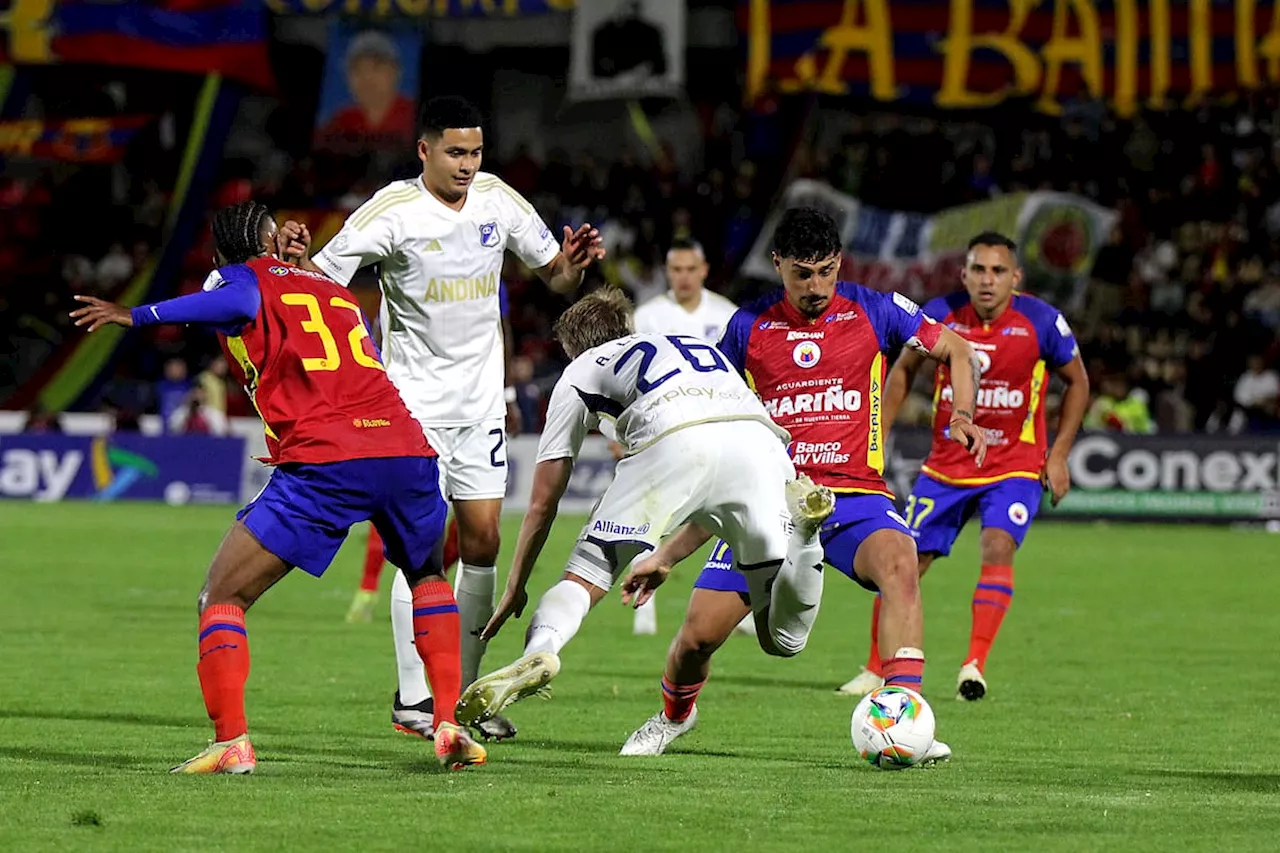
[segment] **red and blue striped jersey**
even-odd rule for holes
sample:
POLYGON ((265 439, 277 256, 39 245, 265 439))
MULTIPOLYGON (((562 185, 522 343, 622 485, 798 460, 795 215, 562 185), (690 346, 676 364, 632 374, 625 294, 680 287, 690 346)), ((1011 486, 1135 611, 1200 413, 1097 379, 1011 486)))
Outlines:
POLYGON ((965 338, 975 350, 982 372, 974 420, 986 433, 988 451, 984 467, 979 470, 965 448, 947 438, 952 409, 952 392, 948 367, 940 363, 935 370, 933 445, 923 468, 925 474, 946 484, 976 486, 1011 478, 1038 479, 1048 450, 1043 400, 1047 384, 1047 370, 1059 368, 1077 356, 1078 350, 1073 333, 1063 316, 1048 303, 1029 295, 1015 293, 1008 308, 990 323, 984 323, 970 303, 968 293, 962 291, 929 301, 923 311, 965 338))
POLYGON ((823 316, 811 320, 790 304, 780 289, 739 309, 729 322, 719 346, 760 397, 771 417, 791 434, 790 452, 798 472, 838 492, 891 494, 884 481, 885 443, 882 404, 888 353, 905 344, 927 352, 935 347, 942 330, 911 300, 899 294, 883 294, 852 283, 840 282, 823 316))

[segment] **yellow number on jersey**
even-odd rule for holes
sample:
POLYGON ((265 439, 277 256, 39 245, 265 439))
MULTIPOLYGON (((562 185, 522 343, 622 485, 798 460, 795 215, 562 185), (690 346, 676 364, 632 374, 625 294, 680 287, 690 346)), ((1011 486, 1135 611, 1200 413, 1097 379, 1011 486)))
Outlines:
MULTIPOLYGON (((328 372, 339 370, 341 359, 335 338, 320 312, 319 301, 315 295, 307 293, 287 293, 281 295, 282 304, 306 307, 309 317, 301 322, 302 330, 320 336, 324 353, 323 357, 306 357, 302 359, 303 370, 328 372)), ((356 326, 348 333, 348 344, 355 362, 363 367, 381 370, 385 370, 382 364, 363 350, 362 341, 369 336, 359 306, 341 297, 334 297, 329 301, 332 307, 351 310, 356 316, 356 326)))

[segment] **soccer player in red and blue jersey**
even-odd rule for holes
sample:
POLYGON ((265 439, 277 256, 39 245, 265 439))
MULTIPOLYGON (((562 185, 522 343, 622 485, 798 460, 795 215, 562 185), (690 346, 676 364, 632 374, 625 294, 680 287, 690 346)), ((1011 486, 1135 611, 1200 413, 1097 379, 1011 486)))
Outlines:
MULTIPOLYGON (((915 545, 883 479, 885 452, 884 390, 888 353, 902 346, 948 364, 954 374, 957 403, 949 420, 950 438, 980 466, 986 449, 983 432, 971 421, 978 367, 972 349, 961 337, 928 318, 914 302, 898 294, 883 294, 837 279, 842 245, 834 220, 815 209, 786 210, 775 230, 773 259, 784 287, 740 309, 731 319, 719 347, 759 395, 772 418, 791 434, 790 451, 797 471, 837 494, 836 509, 820 530, 826 563, 873 591, 878 589, 885 601, 881 645, 892 653, 882 664, 889 684, 920 690, 924 668, 923 627, 915 545)), ((696 698, 708 676, 710 657, 749 611, 746 578, 734 568, 732 552, 720 542, 696 583, 685 620, 671 647, 662 683, 663 706, 622 748, 625 755, 656 755, 696 723, 696 698)), ((710 537, 695 525, 683 528, 633 569, 623 588, 636 587, 649 574, 663 575, 710 537)), ((948 759, 950 748, 938 741, 923 761, 948 759)))
MULTIPOLYGON (((1022 278, 1014 241, 1000 234, 986 231, 971 240, 962 277, 964 290, 925 304, 924 312, 968 340, 976 352, 982 371, 975 418, 986 434, 988 457, 981 471, 948 438, 948 423, 953 411, 953 391, 948 367, 939 364, 934 379, 933 446, 907 502, 907 518, 919 550, 919 573, 923 576, 936 558, 947 556, 960 530, 975 512, 981 519, 981 572, 973 595, 970 645, 956 685, 959 700, 980 700, 986 693, 985 667, 989 653, 1014 594, 1013 561, 1040 506, 1042 490, 1048 490, 1055 506, 1069 490, 1068 455, 1089 403, 1089 384, 1072 331, 1060 312, 1042 300, 1015 291, 1022 278), (1048 445, 1044 409, 1049 370, 1065 383, 1057 434, 1051 449, 1048 445)), ((890 426, 924 361, 916 354, 905 350, 890 374, 885 401, 885 420, 890 426)), ((877 642, 881 603, 878 598, 873 609, 871 650, 866 667, 840 691, 860 696, 880 685, 883 672, 877 642)))
MULTIPOLYGON (((443 712, 453 710, 461 688, 460 625, 456 600, 439 564, 438 547, 447 508, 439 492, 436 455, 390 381, 370 340, 362 313, 348 291, 325 277, 277 259, 276 223, 263 205, 247 202, 219 211, 213 222, 217 267, 198 293, 131 309, 86 296, 71 316, 90 332, 108 323, 132 328, 163 323, 198 323, 216 330, 233 373, 242 382, 264 422, 272 476, 257 497, 243 508, 215 554, 199 598, 198 675, 206 707, 215 729, 215 743, 171 772, 248 774, 256 768, 256 757, 247 733, 244 696, 250 663, 244 612, 295 566, 318 578, 328 568, 352 525, 370 519, 385 542, 388 559, 403 571, 413 587, 416 646, 443 712)), ((436 719, 435 751, 442 764, 453 769, 485 762, 485 752, 452 717, 436 719)))

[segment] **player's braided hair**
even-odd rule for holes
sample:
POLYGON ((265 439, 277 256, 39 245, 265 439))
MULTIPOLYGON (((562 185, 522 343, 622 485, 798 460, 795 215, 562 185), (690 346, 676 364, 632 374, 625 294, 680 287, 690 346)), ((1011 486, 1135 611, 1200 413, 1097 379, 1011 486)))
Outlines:
POLYGON ((794 261, 811 262, 824 260, 842 251, 839 230, 833 218, 816 208, 800 207, 785 210, 774 232, 774 250, 779 258, 789 258, 794 261))
POLYGON ((264 220, 271 214, 266 206, 253 201, 247 201, 223 208, 216 213, 213 222, 213 231, 216 250, 229 264, 243 263, 262 254, 261 233, 264 220))
POLYGON ((575 358, 583 352, 612 340, 634 333, 634 309, 630 300, 623 291, 611 286, 604 286, 586 295, 564 312, 556 321, 553 328, 554 334, 571 358, 575 358))

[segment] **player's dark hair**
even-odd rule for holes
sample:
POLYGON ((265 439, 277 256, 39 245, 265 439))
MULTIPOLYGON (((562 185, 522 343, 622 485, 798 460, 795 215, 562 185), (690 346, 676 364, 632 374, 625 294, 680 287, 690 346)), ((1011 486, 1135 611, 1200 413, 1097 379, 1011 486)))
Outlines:
POLYGON ((972 238, 969 242, 967 247, 969 251, 978 246, 1001 246, 1007 248, 1011 254, 1017 255, 1017 244, 1010 238, 996 231, 984 231, 972 238))
POLYGON ((426 101, 419 114, 419 135, 423 138, 438 138, 448 129, 482 127, 483 117, 479 109, 465 98, 458 96, 435 96, 426 101))
POLYGON ((832 217, 815 208, 802 207, 785 210, 775 230, 773 240, 775 253, 781 258, 788 258, 795 261, 808 262, 823 260, 839 253, 841 248, 839 229, 832 217))
POLYGON ((212 225, 216 251, 230 264, 243 263, 262 254, 261 233, 265 219, 271 215, 266 206, 253 201, 247 201, 223 208, 215 214, 212 225))
POLYGON ((687 238, 680 238, 672 241, 668 249, 668 253, 678 251, 695 251, 705 259, 706 255, 703 247, 698 241, 687 238))
POLYGON ((634 307, 624 292, 612 286, 604 286, 584 296, 561 315, 554 324, 553 331, 568 355, 573 359, 589 349, 634 333, 634 307))

